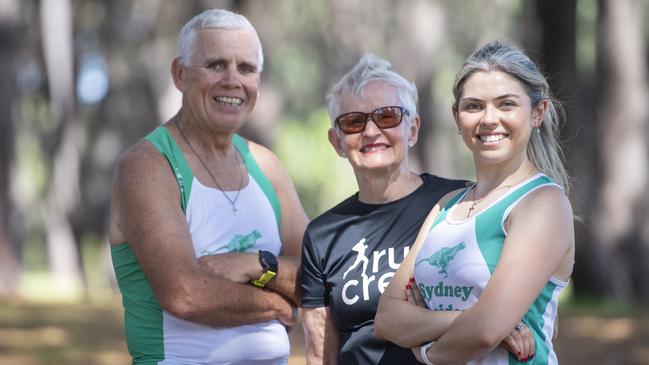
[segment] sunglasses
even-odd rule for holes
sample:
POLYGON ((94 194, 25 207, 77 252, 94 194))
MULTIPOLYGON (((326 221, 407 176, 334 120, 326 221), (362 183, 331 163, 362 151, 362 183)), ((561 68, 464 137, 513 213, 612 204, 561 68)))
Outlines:
POLYGON ((353 134, 363 132, 366 127, 369 118, 371 117, 372 120, 379 128, 384 129, 396 127, 402 122, 404 114, 409 116, 410 114, 406 108, 401 106, 385 106, 380 108, 376 109, 369 113, 359 112, 351 112, 341 115, 335 119, 335 123, 340 130, 345 134, 353 134))

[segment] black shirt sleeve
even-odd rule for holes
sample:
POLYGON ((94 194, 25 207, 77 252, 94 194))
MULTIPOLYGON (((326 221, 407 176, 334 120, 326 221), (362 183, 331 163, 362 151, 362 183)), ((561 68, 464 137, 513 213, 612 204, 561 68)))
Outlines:
POLYGON ((307 230, 304 236, 302 248, 301 277, 300 275, 302 294, 302 307, 309 308, 320 307, 329 305, 328 301, 329 295, 326 285, 322 262, 307 230))

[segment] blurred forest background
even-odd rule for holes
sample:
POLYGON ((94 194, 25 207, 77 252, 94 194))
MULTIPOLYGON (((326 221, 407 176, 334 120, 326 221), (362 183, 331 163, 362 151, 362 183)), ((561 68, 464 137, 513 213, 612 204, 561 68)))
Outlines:
POLYGON ((568 363, 649 363, 649 341, 637 338, 648 337, 649 279, 649 112, 649 1, 643 0, 349 0, 189 1, 153 0, 0 0, 0 305, 0 364, 91 363, 127 363, 120 325, 119 294, 115 286, 105 237, 113 164, 120 153, 176 112, 181 99, 168 74, 181 25, 205 8, 222 7, 247 15, 259 32, 266 58, 259 103, 241 134, 273 149, 287 167, 311 219, 357 189, 350 167, 335 154, 325 138, 329 122, 323 98, 331 84, 354 65, 367 50, 391 60, 396 70, 415 82, 419 90, 422 128, 412 156, 419 170, 450 177, 473 179, 471 158, 458 137, 450 114, 452 81, 464 58, 479 46, 493 39, 507 39, 523 47, 542 67, 568 114, 562 133, 568 167, 573 179, 571 200, 576 214, 577 256, 571 288, 565 301, 569 316, 562 320, 559 342, 560 357, 568 363), (571 355, 571 345, 560 336, 591 345, 598 333, 627 353, 615 355, 602 346, 590 362, 571 355), (610 315, 613 322, 597 322, 610 315), (73 346, 64 353, 56 349, 73 346), (28 347, 23 342, 42 344, 28 347))

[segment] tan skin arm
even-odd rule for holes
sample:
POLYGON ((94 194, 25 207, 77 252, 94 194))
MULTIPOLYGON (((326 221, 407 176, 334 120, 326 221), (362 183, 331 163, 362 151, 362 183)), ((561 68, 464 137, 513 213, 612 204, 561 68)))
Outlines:
MULTIPOLYGON (((280 235, 282 246, 278 267, 279 274, 266 284, 266 288, 281 294, 290 299, 294 305, 299 306, 301 297, 298 275, 299 271, 302 239, 308 220, 299 200, 297 193, 291 180, 278 159, 270 150, 256 143, 248 142, 249 149, 258 164, 275 189, 281 207, 280 226, 280 235)), ((224 254, 204 256, 198 261, 211 271, 232 280, 243 284, 260 277, 263 272, 256 253, 230 253, 224 254)))
POLYGON ((404 300, 404 290, 413 274, 414 262, 418 252, 426 238, 429 231, 442 206, 460 190, 447 194, 431 211, 425 221, 411 249, 380 298, 375 321, 375 332, 377 337, 390 341, 402 347, 409 348, 416 347, 425 342, 437 339, 443 334, 460 312, 452 311, 434 311, 418 306, 411 302, 404 300))
POLYGON ((117 163, 114 176, 110 218, 110 241, 113 245, 127 241, 146 276, 155 296, 162 308, 177 317, 205 325, 230 327, 278 319, 286 325, 293 325, 295 321, 295 310, 287 299, 276 293, 262 290, 250 285, 237 283, 204 269, 197 261, 192 246, 190 232, 183 212, 179 204, 180 198, 179 188, 166 160, 148 142, 142 141, 124 154, 117 163))
POLYGON ((463 312, 453 323, 448 330, 427 352, 429 360, 436 364, 446 364, 461 363, 483 356, 493 350, 525 313, 551 277, 566 280, 571 273, 574 259, 574 239, 572 210, 568 201, 563 192, 554 187, 543 187, 527 195, 510 214, 508 233, 500 260, 488 284, 477 303, 471 308, 463 312))
MULTIPOLYGON (((416 282, 409 281, 414 276, 413 269, 417 254, 426 238, 435 219, 444 205, 461 190, 457 190, 446 194, 431 211, 423 224, 412 248, 380 299, 375 322, 375 329, 377 337, 393 342, 403 347, 412 348, 415 355, 420 361, 419 346, 423 343, 439 339, 452 325, 455 319, 459 317, 462 312, 458 311, 432 311, 427 308, 416 286, 416 282)), ((514 324, 497 344, 511 352, 521 360, 534 353, 534 340, 533 335, 529 329, 525 327, 520 331, 513 330, 514 324)))
POLYGON ((307 365, 337 365, 337 356, 339 352, 340 340, 338 331, 331 317, 330 307, 326 306, 325 307, 309 308, 303 308, 303 325, 305 336, 307 357, 307 365))

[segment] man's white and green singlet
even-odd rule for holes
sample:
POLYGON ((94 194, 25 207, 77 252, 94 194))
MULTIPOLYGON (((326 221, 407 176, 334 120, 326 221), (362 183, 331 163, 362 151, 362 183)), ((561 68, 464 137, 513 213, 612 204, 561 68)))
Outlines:
MULTIPOLYGON (((127 345, 135 365, 245 364, 286 364, 290 349, 286 329, 279 321, 275 321, 229 328, 215 328, 187 321, 174 317, 160 307, 138 262, 127 243, 111 246, 113 263, 123 300, 127 345)), ((281 247, 279 229, 280 205, 272 185, 264 175, 249 151, 245 140, 236 134, 232 140, 248 171, 249 183, 241 191, 236 203, 237 210, 236 215, 221 191, 201 184, 194 176, 183 154, 165 127, 158 127, 145 138, 167 159, 179 186, 181 197, 179 204, 185 213, 196 257, 219 253, 267 250, 279 255, 281 247)))
MULTIPOLYGON (((559 186, 544 174, 538 174, 513 187, 510 191, 482 211, 467 219, 458 221, 451 219, 453 211, 468 189, 454 197, 442 210, 436 219, 415 261, 414 275, 418 286, 429 308, 433 310, 466 310, 476 303, 487 284, 499 260, 506 236, 505 222, 511 211, 523 198, 536 189, 546 186, 559 186)), ((531 330, 534 335, 536 348, 534 358, 522 364, 558 364, 551 340, 554 329, 553 325, 556 318, 559 293, 568 283, 551 277, 522 320, 531 330)), ((496 365, 519 364, 516 358, 507 351, 499 347, 484 357, 470 362, 468 364, 496 365)), ((508 293, 505 295, 516 295, 516 293, 508 293)))

